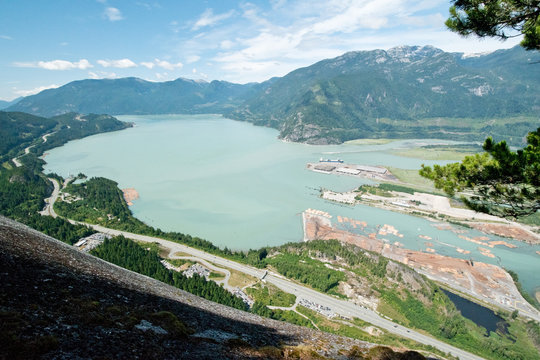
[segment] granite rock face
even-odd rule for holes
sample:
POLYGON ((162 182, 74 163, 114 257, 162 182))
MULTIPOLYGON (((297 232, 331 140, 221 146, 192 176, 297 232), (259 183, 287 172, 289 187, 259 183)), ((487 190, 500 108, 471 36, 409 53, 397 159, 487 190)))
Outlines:
POLYGON ((0 295, 0 359, 24 359, 33 358, 56 359, 85 359, 106 358, 110 359, 245 358, 284 358, 302 348, 308 358, 314 355, 332 358, 346 358, 351 349, 368 349, 374 345, 264 318, 205 300, 147 277, 105 262, 11 220, 0 216, 0 281, 2 288, 0 295))

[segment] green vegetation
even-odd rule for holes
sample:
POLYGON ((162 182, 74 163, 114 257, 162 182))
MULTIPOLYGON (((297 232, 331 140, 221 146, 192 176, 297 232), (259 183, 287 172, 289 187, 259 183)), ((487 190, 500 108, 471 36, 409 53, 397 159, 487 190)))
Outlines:
MULTIPOLYGON (((8 112, 0 111, 0 138, 2 138, 2 143, 0 143, 0 163, 22 154, 24 148, 32 146, 29 151, 37 156, 42 155, 44 151, 64 144, 70 140, 77 139, 87 136, 99 133, 120 130, 132 125, 124 123, 111 116, 105 115, 98 115, 92 114, 83 116, 75 113, 69 113, 51 118, 45 118, 18 112, 8 112), (45 142, 42 137, 47 134, 50 134, 45 142)), ((36 161, 35 157, 29 161, 36 161)), ((24 156, 23 159, 27 158, 29 156, 24 156)))
POLYGON ((518 221, 528 225, 539 226, 540 226, 540 212, 535 212, 537 213, 533 214, 519 218, 518 221))
POLYGON ((81 238, 94 233, 94 231, 82 225, 74 225, 63 219, 40 215, 38 212, 42 210, 44 206, 44 198, 46 198, 52 189, 50 182, 42 176, 24 166, 23 167, 7 169, 5 168, 0 168, 0 214, 21 222, 37 230, 69 244, 73 244, 81 238))
POLYGON ((518 274, 511 270, 507 269, 505 269, 511 276, 518 290, 525 300, 535 308, 540 310, 540 303, 532 296, 526 291, 523 289, 522 285, 519 281, 519 279, 518 274))
MULTIPOLYGON (((539 343, 538 324, 525 322, 508 315, 509 334, 485 334, 485 330, 478 327, 462 317, 436 285, 402 265, 396 264, 378 255, 335 241, 317 241, 288 244, 277 247, 239 252, 219 248, 207 241, 178 233, 166 233, 148 226, 133 217, 114 181, 101 178, 93 178, 83 183, 69 186, 66 190, 71 195, 58 204, 58 210, 67 216, 116 228, 177 241, 209 252, 259 267, 270 266, 286 276, 293 278, 321 291, 341 296, 340 285, 346 281, 352 283, 357 290, 365 296, 380 299, 379 311, 406 325, 422 329, 441 339, 486 357, 496 359, 530 358, 535 350, 534 345, 539 343)), ((32 153, 22 158, 25 166, 17 168, 5 162, 0 169, 0 213, 26 223, 64 241, 71 243, 93 232, 83 226, 75 226, 62 219, 54 219, 36 214, 44 205, 43 200, 50 193, 52 186, 41 173, 41 162, 32 153)), ((160 262, 159 249, 151 244, 144 244, 151 250, 145 250, 134 242, 121 238, 107 241, 101 246, 94 250, 99 256, 117 264, 218 302, 245 309, 244 303, 213 282, 196 276, 190 279, 166 269, 160 262)), ((258 298, 253 311, 262 315, 307 326, 312 326, 310 321, 292 311, 272 310, 266 306, 281 306, 295 301, 293 297, 270 288, 253 288, 253 295, 258 298)), ((319 324, 312 319, 321 329, 364 339, 371 336, 354 324, 319 324)), ((378 191, 413 190, 392 185, 383 185, 378 191)), ((30 142, 20 142, 19 146, 23 148, 30 142)))
MULTIPOLYGON (((390 192, 380 188, 378 185, 366 185, 364 184, 359 187, 356 191, 362 193, 366 193, 366 192, 370 194, 385 197, 390 197, 393 195, 390 192)), ((360 197, 358 194, 356 197, 357 201, 358 199, 359 201, 360 197)))
POLYGON ((126 203, 123 199, 122 191, 117 187, 117 183, 111 180, 104 178, 92 178, 85 182, 78 184, 70 184, 62 191, 71 195, 70 199, 65 201, 58 201, 55 205, 55 209, 60 214, 68 213, 70 218, 79 221, 91 223, 96 223, 122 230, 146 228, 145 224, 133 217, 126 203))
POLYGON ((467 157, 460 163, 454 163, 443 166, 436 165, 432 168, 428 166, 421 166, 420 175, 432 180, 437 188, 442 189, 449 195, 453 197, 456 192, 469 191, 473 194, 461 198, 469 208, 477 211, 514 219, 534 214, 540 209, 540 128, 528 134, 527 139, 528 145, 517 152, 511 151, 505 140, 495 143, 491 137, 487 138, 483 147, 485 153, 467 157))
POLYGON ((276 269, 280 273, 289 278, 295 279, 316 289, 326 293, 332 293, 337 294, 336 289, 340 281, 343 281, 345 278, 344 274, 340 271, 327 268, 322 262, 314 260, 307 256, 288 253, 283 253, 267 259, 267 263, 276 269))
POLYGON ((427 160, 454 160, 458 161, 462 160, 465 156, 472 155, 482 150, 481 147, 474 145, 464 144, 462 145, 429 145, 415 148, 395 150, 391 153, 400 156, 416 158, 427 160))
POLYGON ((227 248, 221 249, 210 242, 199 238, 177 232, 165 232, 147 225, 133 216, 123 197, 121 190, 117 188, 117 183, 111 180, 103 178, 92 178, 82 183, 68 185, 64 191, 70 195, 66 197, 66 201, 56 200, 55 209, 60 216, 105 226, 115 229, 161 238, 177 242, 214 254, 259 267, 265 267, 266 248, 244 252, 234 252, 227 248))
POLYGON ((509 323, 508 334, 499 332, 486 334, 486 330, 476 325, 470 320, 463 318, 443 292, 433 286, 432 291, 428 296, 432 305, 418 300, 418 295, 405 290, 401 297, 398 292, 385 291, 382 296, 382 301, 387 307, 391 308, 401 316, 394 320, 400 322, 406 326, 424 330, 438 338, 458 347, 489 359, 532 359, 537 352, 532 341, 533 338, 528 336, 522 322, 508 315, 505 320, 509 323), (515 346, 516 339, 520 339, 520 346, 515 346))
MULTIPOLYGON (((509 324, 508 334, 498 333, 487 334, 485 329, 479 327, 461 315, 450 300, 436 284, 403 265, 394 263, 380 256, 363 250, 351 245, 342 244, 337 241, 311 241, 306 243, 288 244, 268 251, 270 260, 275 254, 300 254, 322 264, 321 260, 329 261, 333 267, 341 267, 348 281, 362 281, 364 295, 380 298, 378 311, 407 326, 425 331, 442 340, 469 351, 490 359, 529 359, 537 351, 534 347, 534 338, 528 332, 520 319, 512 319, 509 314, 506 320, 509 324), (522 341, 518 349, 513 343, 517 337, 522 341)), ((333 332, 362 339, 368 339, 366 332, 350 325, 340 325, 316 322, 308 312, 297 306, 297 310, 308 316, 321 330, 333 332)))
POLYGON ((453 358, 431 346, 425 345, 406 338, 401 337, 377 328, 379 333, 373 335, 369 333, 368 329, 371 325, 359 319, 355 318, 350 321, 345 321, 341 319, 329 319, 314 311, 302 306, 298 306, 297 309, 300 313, 308 317, 320 330, 331 333, 374 343, 386 344, 390 346, 406 348, 438 355, 444 358, 453 358))
POLYGON ((0 111, 0 137, 2 140, 0 143, 0 162, 3 162, 14 157, 26 147, 30 145, 38 138, 53 129, 57 124, 54 120, 23 113, 15 112, 8 112, 0 111))
POLYGON ((246 289, 246 293, 249 295, 259 303, 266 306, 270 306, 289 307, 293 306, 296 300, 296 296, 293 294, 286 293, 274 286, 270 284, 265 284, 259 283, 256 285, 246 289))
POLYGON ((516 32, 520 33, 524 35, 521 46, 528 50, 540 50, 540 15, 538 3, 533 1, 526 1, 504 0, 483 2, 481 7, 477 1, 471 0, 453 0, 449 18, 445 24, 451 30, 463 36, 467 36, 474 34, 479 37, 495 37, 504 40, 511 37, 515 37, 516 32))
POLYGON ((421 176, 416 169, 403 169, 391 167, 388 167, 388 170, 402 182, 407 184, 412 187, 419 189, 419 191, 428 191, 440 194, 444 194, 444 192, 436 189, 433 182, 421 176))
MULTIPOLYGON (((21 222, 33 228, 62 241, 72 244, 82 237, 87 236, 95 232, 84 226, 71 224, 65 219, 42 216, 37 213, 44 208, 44 200, 52 190, 52 185, 42 173, 43 160, 36 158, 46 150, 61 145, 70 140, 101 132, 118 130, 131 126, 112 117, 104 115, 93 115, 81 116, 72 113, 49 119, 22 113, 0 111, 0 161, 4 163, 0 170, 0 214, 21 222), (15 167, 6 161, 22 153, 23 149, 32 145, 30 153, 19 159, 25 165, 21 167, 15 167), (46 134, 51 134, 44 143, 42 136, 46 134)), ((58 178, 58 174, 52 176, 58 178)))
MULTIPOLYGON (((165 233, 147 226, 140 227, 146 234, 170 239, 245 263, 252 264, 261 267, 270 266, 285 276, 293 278, 321 291, 341 296, 339 288, 340 282, 353 280, 359 283, 365 296, 381 298, 379 311, 405 325, 421 329, 444 341, 491 359, 508 359, 530 353, 532 348, 531 341, 518 319, 512 320, 515 326, 509 326, 509 335, 491 333, 487 338, 484 330, 462 317, 447 297, 438 289, 437 285, 399 264, 392 263, 383 257, 350 245, 342 244, 337 241, 312 241, 305 243, 293 243, 271 248, 266 248, 245 252, 233 252, 228 249, 219 249, 207 241, 176 233, 165 233), (516 350, 511 342, 517 337, 523 338, 521 348, 516 350)), ((306 319, 291 311, 273 310, 267 308, 264 302, 258 301, 254 311, 264 316, 310 326, 306 319)), ((113 206, 109 203, 115 201, 124 202, 123 198, 116 192, 108 190, 99 192, 108 198, 107 204, 109 210, 117 209, 113 216, 120 216, 123 206, 113 206)), ((354 336, 362 339, 367 336, 352 326, 346 326, 340 329, 343 335, 354 336)), ((100 185, 115 187, 113 182, 98 181, 100 185)), ((116 221, 112 221, 111 226, 122 226, 116 221)), ((321 330, 330 331, 327 327, 321 327, 316 323, 321 330)), ((127 226, 126 230, 136 232, 127 226)))
POLYGON ((55 89, 34 95, 32 99, 23 99, 8 109, 12 111, 21 111, 43 116, 51 116, 72 111, 87 114, 92 113, 111 114, 218 114, 240 104, 245 96, 249 96, 251 90, 256 84, 239 85, 224 81, 200 82, 179 78, 174 81, 160 82, 146 81, 139 78, 128 78, 95 80, 91 79, 75 81, 55 89))
MULTIPOLYGON (((400 185, 393 184, 389 183, 381 183, 375 186, 373 185, 362 185, 356 190, 359 192, 367 192, 374 195, 385 197, 391 197, 394 195, 390 192, 398 192, 405 193, 413 195, 416 192, 421 192, 430 194, 439 195, 439 194, 423 190, 419 190, 411 187, 400 185)), ((356 199, 359 199, 358 195, 356 199)))
POLYGON ((314 328, 312 324, 309 320, 295 312, 291 310, 270 309, 263 304, 259 302, 255 302, 252 308, 252 312, 261 316, 271 318, 275 320, 283 321, 306 327, 314 328))
POLYGON ((520 144, 524 135, 539 121, 531 104, 537 103, 539 94, 532 89, 538 81, 538 71, 531 71, 530 63, 540 60, 539 54, 527 54, 523 49, 515 48, 480 57, 463 59, 459 54, 451 54, 432 48, 407 47, 399 49, 351 52, 337 58, 324 60, 305 68, 299 69, 264 86, 243 104, 225 115, 234 119, 243 120, 279 129, 281 138, 301 142, 316 143, 322 139, 332 143, 369 138, 427 138, 450 139, 460 141, 477 141, 479 136, 490 135, 497 139, 507 139, 516 145, 520 144), (405 52, 413 60, 407 67, 403 67, 400 58, 405 52), (485 86, 490 87, 489 95, 479 96, 485 86))
POLYGON ((194 294, 215 302, 230 306, 242 310, 246 310, 246 304, 239 298, 233 295, 212 281, 207 281, 204 277, 200 277, 196 274, 189 278, 177 272, 166 269, 162 263, 160 258, 156 250, 146 250, 136 243, 121 236, 111 239, 107 239, 99 246, 91 251, 92 254, 127 269, 137 272, 194 294))

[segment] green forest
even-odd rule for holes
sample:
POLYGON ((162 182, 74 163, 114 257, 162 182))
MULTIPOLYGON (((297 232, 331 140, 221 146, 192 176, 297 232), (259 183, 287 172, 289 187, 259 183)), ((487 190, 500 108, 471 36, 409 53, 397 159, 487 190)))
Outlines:
POLYGON ((212 301, 242 310, 246 310, 247 306, 243 301, 212 281, 208 281, 194 273, 193 277, 189 278, 178 272, 169 270, 161 263, 161 259, 155 249, 146 250, 133 241, 120 236, 115 238, 105 240, 103 244, 92 250, 91 254, 122 267, 156 279, 165 283, 212 301))

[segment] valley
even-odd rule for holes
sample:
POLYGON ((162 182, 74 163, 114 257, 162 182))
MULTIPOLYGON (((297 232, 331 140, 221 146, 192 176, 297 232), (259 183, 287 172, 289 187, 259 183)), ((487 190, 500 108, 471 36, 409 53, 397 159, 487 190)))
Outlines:
POLYGON ((407 0, 318 1, 300 0, 179 2, 158 0, 130 2, 101 0, 81 2, 1 2, 0 49, 0 285, 0 360, 114 359, 459 360, 540 360, 540 25, 539 1, 407 0))
MULTIPOLYGON (((200 263, 204 268, 204 263, 215 270, 222 269, 222 273, 243 273, 252 279, 260 279, 258 284, 268 284, 296 296, 295 308, 254 306, 253 309, 267 316, 329 331, 371 341, 379 341, 377 337, 385 343, 421 349, 429 349, 418 343, 435 345, 438 349, 447 349, 453 352, 460 351, 455 348, 449 348, 439 341, 446 340, 434 327, 428 331, 438 339, 418 337, 426 325, 419 322, 419 314, 401 315, 390 308, 385 297, 370 296, 358 305, 357 281, 355 276, 351 278, 351 274, 360 270, 343 263, 327 263, 313 253, 308 256, 295 254, 295 246, 305 246, 297 241, 276 247, 266 247, 268 254, 264 250, 232 251, 226 248, 220 249, 205 240, 176 233, 166 233, 159 229, 151 228, 131 216, 131 209, 135 209, 144 200, 148 200, 148 193, 138 184, 121 185, 108 179, 92 178, 88 179, 80 173, 89 169, 74 169, 73 173, 79 173, 78 178, 73 184, 60 178, 51 178, 53 193, 45 202, 46 206, 42 214, 59 215, 78 220, 71 222, 76 226, 84 228, 88 225, 95 231, 128 237, 149 242, 151 249, 157 241, 171 250, 162 251, 164 257, 180 258, 200 263), (329 271, 330 276, 340 278, 344 276, 349 280, 336 287, 336 283, 329 282, 325 285, 317 277, 307 280, 297 273, 287 273, 292 269, 300 265, 299 272, 303 262, 319 270, 307 270, 312 274, 329 271), (129 209, 122 192, 118 187, 137 189, 140 196, 137 200, 133 189, 127 192, 133 202, 129 209), (199 249, 177 248, 178 243, 192 244, 199 249), (345 293, 357 299, 354 302, 342 300, 345 293), (335 269, 344 266, 349 269, 340 275, 335 269), (256 267, 267 267, 264 271, 256 267), (64 182, 61 187, 57 181, 64 182), (394 319, 394 324, 388 319, 394 319), (94 194, 101 194, 98 198, 94 194), (84 206, 91 207, 84 210, 84 206), (286 248, 286 252, 280 255, 286 248), (63 195, 59 196, 61 190, 63 195)), ((380 145, 390 150, 395 144, 368 145, 376 148, 362 148, 354 147, 336 148, 320 147, 314 155, 312 146, 276 142, 280 147, 268 146, 272 155, 266 158, 275 160, 275 170, 282 169, 283 161, 291 154, 298 153, 298 148, 306 152, 290 163, 289 169, 295 168, 298 174, 310 176, 315 175, 318 181, 325 179, 334 187, 341 182, 343 190, 349 188, 359 180, 345 174, 337 176, 325 174, 317 174, 305 169, 305 159, 311 158, 343 156, 362 156, 368 154, 374 161, 373 155, 380 151, 380 145), (294 152, 283 153, 276 159, 277 149, 282 146, 293 146, 294 152), (337 177, 339 181, 335 183, 333 177, 337 177)), ((159 126, 164 124, 155 120, 150 123, 135 122, 135 127, 126 131, 95 136, 69 143, 67 147, 48 150, 47 161, 54 162, 55 152, 79 143, 84 148, 89 148, 85 141, 96 141, 104 137, 108 143, 123 146, 117 135, 128 134, 127 143, 133 143, 133 133, 142 130, 152 130, 152 123, 159 126)), ((183 118, 183 125, 195 126, 196 131, 200 131, 201 126, 232 125, 239 125, 223 119, 214 120, 200 116, 192 119, 183 118)), ((386 270, 388 278, 377 286, 376 293, 387 294, 394 294, 395 290, 390 290, 391 278, 396 277, 395 268, 396 264, 392 262, 386 270)), ((305 195, 308 203, 326 204, 314 188, 308 188, 305 195)), ((208 171, 208 165, 200 170, 194 165, 201 160, 197 158, 190 166, 181 168, 186 175, 192 176, 200 171, 208 171)), ((401 306, 412 299, 403 293, 397 298, 393 298, 394 306, 401 306), (405 300, 398 298, 405 296, 405 300)), ((428 294, 434 289, 430 282, 421 285, 421 294, 428 294)), ((335 212, 346 213, 347 208, 337 205, 328 204, 335 212)), ((372 280, 379 279, 381 268, 374 263, 370 270, 377 274, 372 280)), ((267 165, 272 162, 262 162, 260 157, 252 153, 256 166, 267 165)), ((243 291, 250 292, 249 287, 253 280, 241 284, 243 291)), ((115 152, 102 146, 97 145, 111 157, 115 152)), ((398 158, 401 163, 410 162, 414 164, 415 159, 398 158)), ((238 180, 237 171, 243 167, 233 167, 234 180, 238 180)), ((15 171, 25 171, 25 166, 12 168, 8 173, 15 171)), ((214 170, 231 170, 224 163, 214 170)), ((450 305, 443 300, 445 311, 452 311, 450 305)), ((379 155, 384 159, 392 159, 393 155, 384 155, 384 151, 379 155)), ((243 166, 250 165, 251 158, 245 158, 243 166)), ((474 358, 474 355, 461 353, 463 358, 474 358)), ((431 314, 436 306, 434 302, 427 311, 431 314)), ((154 161, 159 157, 152 154, 145 154, 154 161)), ((260 147, 262 138, 252 139, 260 147)), ((465 328, 475 332, 473 325, 469 324, 465 328)), ((166 162, 175 157, 171 154, 167 154, 166 162)), ((50 217, 56 221, 66 221, 59 217, 50 217)), ((385 265, 387 260, 379 260, 379 264, 385 265)), ((80 163, 80 158, 76 156, 71 158, 80 163)), ((438 295, 433 294, 429 298, 437 299, 438 295)), ((227 157, 222 156, 220 161, 226 161, 227 157)), ((172 136, 179 136, 176 132, 172 131, 172 136)), ((223 134, 223 129, 218 126, 219 132, 223 134)), ((199 152, 200 156, 205 156, 204 152, 199 152)), ((359 255, 361 260, 366 255, 359 255)), ((411 238, 405 235, 404 240, 411 238)), ((103 165, 103 157, 99 163, 103 165)), ((201 194, 193 194, 199 198, 201 194)), ((387 231, 393 232, 389 226, 387 231)), ((316 242, 316 246, 324 246, 316 242)), ((76 154, 70 149, 71 155, 76 154)), ((68 160, 65 165, 71 165, 68 160)), ((426 280, 416 280, 421 283, 426 280)), ((168 126, 172 123, 165 121, 168 126)))

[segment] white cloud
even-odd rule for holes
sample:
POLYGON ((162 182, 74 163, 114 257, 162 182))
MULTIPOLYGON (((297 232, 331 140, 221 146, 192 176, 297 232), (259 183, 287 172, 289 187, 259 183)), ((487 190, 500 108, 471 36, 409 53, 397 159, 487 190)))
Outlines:
POLYGON ((107 72, 99 71, 97 72, 89 72, 88 74, 91 79, 102 79, 106 78, 110 79, 113 78, 117 78, 118 76, 116 73, 112 72, 107 72))
MULTIPOLYGON (((223 32, 222 28, 207 31, 206 39, 212 39, 214 44, 218 44, 222 52, 215 55, 211 60, 219 63, 222 71, 231 81, 261 81, 273 76, 281 76, 298 67, 309 65, 325 58, 335 57, 348 51, 379 48, 387 48, 402 44, 417 45, 416 41, 408 42, 408 33, 423 34, 422 40, 429 34, 445 32, 443 10, 447 8, 443 0, 330 0, 323 2, 314 2, 310 0, 298 0, 294 2, 272 0, 273 9, 262 11, 253 2, 241 4, 243 23, 236 28, 236 33, 232 31, 218 37, 218 33, 223 32)), ((431 35, 432 43, 437 37, 431 35)), ((430 44, 423 41, 419 45, 430 44)))
POLYGON ((0 34, 0 39, 8 40, 12 40, 14 39, 10 36, 2 34, 0 34))
POLYGON ((197 69, 195 68, 193 68, 192 71, 193 74, 196 74, 197 73, 197 69))
POLYGON ((164 80, 168 78, 168 73, 164 72, 162 73, 156 73, 155 75, 157 80, 164 80))
POLYGON ((149 69, 151 69, 156 65, 152 62, 141 62, 140 65, 145 67, 149 69))
POLYGON ((230 10, 230 11, 222 14, 218 14, 214 15, 212 9, 206 9, 201 16, 196 22, 192 28, 192 30, 197 30, 203 27, 212 26, 216 24, 221 21, 233 16, 235 10, 230 10))
MULTIPOLYGON (((140 65, 145 67, 148 69, 152 69, 157 66, 170 71, 177 69, 181 69, 183 67, 183 63, 180 62, 176 63, 172 63, 168 61, 156 58, 153 62, 141 62, 140 65)), ((162 73, 164 74, 159 74, 162 75, 167 73, 162 73)), ((197 56, 197 60, 199 59, 197 56)))
POLYGON ((220 48, 226 50, 230 49, 234 46, 234 42, 233 42, 229 40, 224 40, 220 42, 220 48))
POLYGON ((97 60, 97 63, 104 67, 125 68, 137 67, 137 64, 130 60, 131 59, 123 58, 125 59, 111 60, 97 60))
POLYGON ((82 59, 77 62, 72 62, 64 60, 41 61, 35 62, 15 62, 14 66, 18 67, 39 68, 50 70, 64 70, 79 69, 83 70, 94 67, 87 59, 82 59))
POLYGON ((196 62, 199 60, 200 60, 200 56, 196 55, 190 55, 192 56, 187 56, 186 61, 188 64, 196 62))
POLYGON ((36 94, 44 90, 56 88, 57 88, 61 85, 54 84, 50 84, 52 85, 42 86, 33 89, 27 90, 14 90, 14 93, 18 95, 19 96, 27 96, 36 94))
POLYGON ((179 62, 175 64, 164 60, 160 60, 156 58, 154 61, 155 65, 165 69, 171 71, 175 69, 179 69, 183 67, 183 63, 179 62))
POLYGON ((116 21, 123 20, 124 18, 121 13, 119 9, 112 7, 107 7, 104 11, 103 16, 106 18, 110 21, 116 21))

